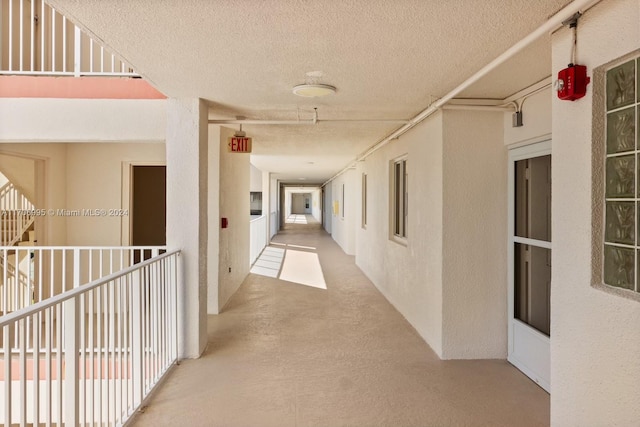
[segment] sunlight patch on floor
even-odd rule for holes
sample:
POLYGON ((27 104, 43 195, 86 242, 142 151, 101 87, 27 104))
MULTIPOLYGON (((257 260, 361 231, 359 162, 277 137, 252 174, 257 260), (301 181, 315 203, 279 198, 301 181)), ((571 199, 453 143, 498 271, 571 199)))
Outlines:
MULTIPOLYGON (((251 273, 274 278, 294 283, 321 289, 327 289, 326 283, 317 253, 269 246, 264 249, 262 253, 250 270, 251 273)), ((279 246, 292 247, 316 250, 312 247, 295 245, 277 245, 279 246)))
POLYGON ((280 248, 266 247, 261 254, 252 267, 250 271, 252 273, 274 278, 278 277, 284 257, 285 250, 280 248))
POLYGON ((286 219, 286 223, 304 224, 308 224, 306 217, 306 215, 302 214, 303 215, 296 214, 292 214, 286 219))
POLYGON ((287 249, 284 262, 279 279, 322 289, 327 289, 324 277, 317 253, 300 251, 287 249))

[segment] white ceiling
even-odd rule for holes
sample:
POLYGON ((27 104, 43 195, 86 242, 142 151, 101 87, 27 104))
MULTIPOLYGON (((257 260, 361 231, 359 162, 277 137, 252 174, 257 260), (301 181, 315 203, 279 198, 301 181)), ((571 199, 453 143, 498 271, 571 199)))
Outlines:
MULTIPOLYGON (((234 118, 239 115, 252 119, 310 119, 316 106, 320 119, 408 119, 428 106, 432 100, 445 94, 536 28, 566 4, 568 0, 310 0, 134 0, 47 0, 54 6, 123 58, 157 88, 170 97, 199 97, 210 101, 210 118, 234 118), (337 86, 337 93, 324 98, 306 99, 292 95, 291 87, 305 82, 305 72, 323 71, 321 82, 337 86)), ((358 154, 397 128, 400 124, 363 122, 359 123, 322 123, 312 126, 245 126, 245 131, 254 138, 253 164, 261 169, 276 173, 280 179, 297 182, 303 176, 309 181, 322 182, 344 167, 358 154)), ((545 37, 464 92, 460 97, 504 98, 551 74, 549 39, 545 37)))

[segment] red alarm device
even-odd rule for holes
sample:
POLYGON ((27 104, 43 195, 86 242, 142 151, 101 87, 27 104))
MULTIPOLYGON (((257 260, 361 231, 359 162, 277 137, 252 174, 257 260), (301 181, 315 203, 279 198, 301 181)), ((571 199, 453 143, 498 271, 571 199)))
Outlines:
POLYGON ((570 65, 566 68, 558 72, 557 89, 559 99, 573 101, 585 97, 587 86, 590 82, 590 78, 587 74, 587 67, 583 65, 568 64, 570 65))

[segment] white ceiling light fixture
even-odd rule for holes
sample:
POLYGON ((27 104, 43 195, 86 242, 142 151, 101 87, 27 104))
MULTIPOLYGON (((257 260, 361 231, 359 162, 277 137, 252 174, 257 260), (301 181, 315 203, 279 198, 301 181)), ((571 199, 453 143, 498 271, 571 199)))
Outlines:
POLYGON ((321 97, 326 96, 332 94, 336 92, 336 88, 333 86, 325 84, 302 84, 294 87, 292 92, 296 95, 304 97, 321 97))
POLYGON ((312 71, 306 73, 305 84, 296 85, 293 89, 293 94, 303 97, 321 97, 336 93, 336 87, 326 84, 320 83, 319 81, 323 74, 322 71, 312 71))

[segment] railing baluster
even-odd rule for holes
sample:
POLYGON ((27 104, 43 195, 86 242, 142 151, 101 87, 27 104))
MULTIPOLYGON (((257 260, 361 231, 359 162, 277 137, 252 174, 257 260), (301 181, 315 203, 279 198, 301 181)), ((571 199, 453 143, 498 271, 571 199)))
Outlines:
POLYGON ((92 38, 89 38, 89 53, 90 63, 89 70, 92 75, 94 71, 94 42, 92 38))
POLYGON ((87 399, 88 403, 87 408, 87 418, 89 426, 93 426, 94 420, 94 409, 95 401, 94 397, 95 393, 95 364, 94 341, 95 326, 94 323, 94 293, 92 290, 88 295, 88 355, 90 366, 89 364, 88 385, 89 389, 87 395, 87 399))
POLYGON ((77 325, 80 318, 78 297, 66 300, 62 303, 64 316, 64 341, 63 339, 65 368, 64 373, 64 425, 75 426, 79 425, 79 380, 78 376, 79 360, 79 329, 77 325))
POLYGON ((81 32, 80 28, 74 25, 74 77, 80 77, 81 73, 82 55, 81 36, 81 32))
MULTIPOLYGON (((3 43, 0 43, 0 71, 4 70, 4 64, 3 57, 4 59, 3 52, 3 43)), ((0 6, 0 22, 4 23, 4 3, 1 8, 0 6)))
POLYGON ((45 62, 46 45, 45 41, 46 27, 46 11, 45 7, 46 5, 44 0, 41 0, 41 9, 39 22, 40 26, 40 36, 41 34, 40 41, 41 45, 40 46, 40 52, 41 62, 40 67, 41 73, 45 71, 45 62))
POLYGON ((67 50, 67 21, 66 17, 62 16, 62 70, 63 72, 67 72, 67 63, 68 59, 67 50))
MULTIPOLYGON (((114 379, 115 375, 115 367, 114 365, 116 360, 115 347, 115 303, 114 299, 115 299, 113 286, 109 286, 109 339, 108 337, 109 345, 109 378, 108 382, 109 386, 109 420, 113 420, 114 425, 116 420, 114 400, 115 396, 115 383, 114 379)), ((111 258, 112 262, 111 264, 113 267, 113 251, 111 251, 111 258)))
POLYGON ((63 399, 62 366, 63 356, 62 352, 63 348, 63 340, 62 336, 63 332, 62 327, 62 305, 59 304, 55 306, 56 310, 54 324, 55 322, 55 339, 56 361, 56 380, 57 378, 56 387, 57 397, 56 401, 57 417, 57 425, 61 427, 63 426, 63 399))
POLYGON ((102 311, 103 313, 102 307, 101 288, 97 288, 95 291, 96 295, 96 306, 97 314, 96 312, 97 330, 96 341, 98 348, 97 347, 98 369, 99 372, 98 377, 98 382, 97 397, 96 401, 98 406, 97 408, 98 416, 97 415, 98 425, 102 425, 103 419, 102 405, 103 405, 102 389, 103 375, 103 362, 102 353, 104 346, 103 340, 104 342, 102 311))
POLYGON ((5 408, 5 427, 10 427, 12 422, 12 375, 11 369, 12 361, 10 341, 10 336, 11 326, 6 326, 2 328, 3 336, 4 380, 4 390, 5 400, 4 404, 5 408))
POLYGON ((3 301, 2 307, 3 315, 6 315, 9 311, 8 301, 9 297, 8 272, 8 252, 6 248, 2 250, 3 268, 3 290, 2 288, 3 296, 3 301))
POLYGON ((79 324, 79 328, 77 324, 75 329, 79 329, 79 360, 78 372, 79 392, 79 420, 86 420, 86 409, 87 399, 86 368, 87 359, 86 352, 86 310, 85 295, 82 295, 77 298, 80 306, 78 310, 79 316, 77 320, 79 324))
POLYGON ((57 71, 57 63, 56 59, 57 59, 56 53, 57 49, 56 40, 56 22, 57 14, 55 8, 50 8, 51 14, 51 72, 57 71))
POLYGON ((30 1, 30 65, 29 69, 31 72, 35 71, 35 12, 35 0, 30 1))
POLYGON ((54 289, 55 273, 55 254, 54 250, 50 250, 49 271, 50 275, 49 286, 49 298, 55 295, 54 289))
POLYGON ((19 57, 19 70, 23 72, 24 52, 24 18, 23 20, 24 12, 24 0, 20 0, 19 3, 19 50, 20 48, 19 57))
POLYGON ((41 331, 42 312, 37 312, 33 318, 34 325, 33 332, 34 330, 33 341, 33 354, 32 358, 33 366, 33 425, 39 425, 40 421, 39 412, 40 414, 40 342, 42 330, 41 331))
POLYGON ((116 360, 115 358, 116 366, 116 374, 114 379, 115 411, 117 415, 117 419, 122 419, 122 400, 121 402, 122 395, 121 391, 122 383, 122 377, 121 373, 122 365, 122 348, 121 333, 122 323, 121 302, 120 300, 121 296, 120 292, 122 277, 113 282, 114 294, 114 301, 116 321, 115 320, 116 328, 115 340, 116 342, 116 360))
POLYGON ((46 348, 45 359, 46 363, 45 367, 46 375, 45 373, 46 381, 46 398, 45 402, 46 408, 45 407, 46 422, 46 426, 49 427, 52 425, 53 401, 53 392, 52 385, 53 381, 52 370, 52 346, 53 308, 45 309, 45 318, 46 322, 45 327, 45 334, 46 348))
POLYGON ((9 43, 8 44, 9 50, 8 65, 8 69, 13 72, 13 47, 14 46, 13 39, 13 19, 14 21, 13 12, 13 1, 9 1, 9 7, 8 12, 9 16, 8 23, 9 30, 8 39, 9 43))
POLYGON ((27 418, 27 365, 26 361, 27 345, 27 328, 28 318, 24 318, 17 322, 19 331, 18 336, 19 334, 19 378, 20 412, 20 423, 21 427, 25 427, 27 418))
POLYGON ((141 283, 142 270, 138 270, 131 275, 133 279, 131 288, 132 296, 131 310, 132 318, 132 361, 131 372, 134 374, 133 379, 133 406, 136 407, 141 404, 143 393, 143 345, 142 322, 143 310, 142 312, 141 283))

